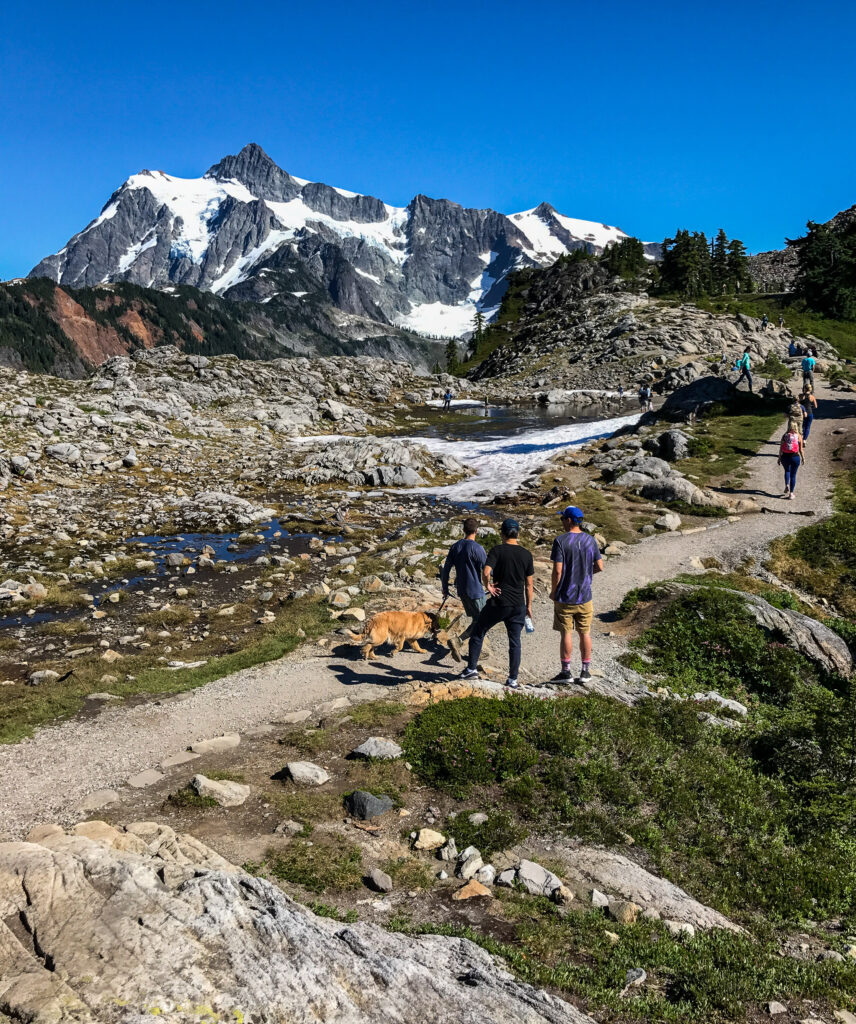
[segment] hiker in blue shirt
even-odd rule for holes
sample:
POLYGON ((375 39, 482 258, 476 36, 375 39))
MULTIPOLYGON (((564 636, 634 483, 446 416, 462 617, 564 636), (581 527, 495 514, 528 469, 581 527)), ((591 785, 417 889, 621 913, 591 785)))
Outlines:
POLYGON ((748 346, 736 363, 733 369, 740 370, 740 375, 734 386, 739 386, 740 382, 746 378, 750 392, 753 392, 753 383, 750 368, 750 350, 748 346))
POLYGON ((807 354, 802 360, 801 366, 803 377, 803 388, 804 390, 809 384, 813 392, 815 386, 814 377, 814 372, 816 365, 816 361, 812 354, 807 354))
POLYGON ((571 664, 574 629, 578 633, 581 657, 581 672, 575 681, 584 684, 591 679, 590 667, 592 654, 591 627, 593 617, 592 576, 603 570, 603 559, 595 538, 581 529, 584 518, 582 510, 575 506, 569 506, 560 513, 564 532, 555 538, 551 554, 553 565, 552 583, 550 596, 554 603, 554 630, 561 634, 560 651, 561 670, 552 683, 568 683, 572 681, 571 664))
POLYGON ((454 659, 460 661, 459 641, 468 639, 474 624, 486 603, 487 597, 482 580, 482 576, 487 557, 485 549, 475 541, 479 525, 475 518, 469 517, 463 521, 464 538, 458 541, 450 548, 441 572, 442 591, 444 599, 449 596, 449 582, 451 570, 455 569, 455 590, 471 623, 460 637, 449 637, 449 643, 454 659))

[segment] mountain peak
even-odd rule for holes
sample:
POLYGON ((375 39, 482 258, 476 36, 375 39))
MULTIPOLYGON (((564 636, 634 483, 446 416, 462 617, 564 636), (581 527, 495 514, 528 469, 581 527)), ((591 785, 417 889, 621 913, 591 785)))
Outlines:
POLYGON ((215 164, 205 173, 204 177, 221 181, 235 180, 243 184, 258 198, 273 201, 288 201, 298 195, 303 183, 294 178, 276 164, 274 160, 257 143, 248 143, 235 155, 228 155, 215 164))

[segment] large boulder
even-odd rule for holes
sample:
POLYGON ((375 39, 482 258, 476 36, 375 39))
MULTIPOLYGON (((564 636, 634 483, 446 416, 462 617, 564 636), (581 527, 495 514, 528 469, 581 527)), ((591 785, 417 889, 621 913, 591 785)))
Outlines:
POLYGON ((234 868, 196 840, 148 821, 121 830, 100 822, 88 822, 68 835, 58 826, 43 826, 26 842, 0 843, 0 1004, 5 1020, 81 1024, 134 1024, 154 1016, 171 1024, 189 1021, 187 1007, 203 1007, 211 1019, 251 1019, 259 1023, 325 1021, 329 1024, 418 1024, 447 1021, 505 1024, 591 1024, 591 1019, 560 998, 516 981, 493 956, 467 940, 442 936, 410 937, 368 924, 347 925, 315 915, 271 883, 234 868))
POLYGON ((727 402, 733 398, 735 392, 733 384, 726 377, 705 376, 696 379, 672 392, 666 399, 660 410, 661 415, 668 417, 674 416, 682 418, 691 413, 697 414, 715 403, 727 402))

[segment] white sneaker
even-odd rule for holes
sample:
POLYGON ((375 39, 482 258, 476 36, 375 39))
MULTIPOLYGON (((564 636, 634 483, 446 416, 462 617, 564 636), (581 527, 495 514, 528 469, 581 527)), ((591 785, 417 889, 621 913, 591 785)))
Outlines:
POLYGON ((789 500, 793 500, 794 498, 794 493, 795 492, 791 491, 788 496, 789 500))
POLYGON ((459 678, 462 679, 475 679, 479 678, 478 670, 467 667, 460 673, 459 678))
POLYGON ((521 689, 520 684, 516 678, 508 678, 506 681, 505 686, 512 689, 521 689))

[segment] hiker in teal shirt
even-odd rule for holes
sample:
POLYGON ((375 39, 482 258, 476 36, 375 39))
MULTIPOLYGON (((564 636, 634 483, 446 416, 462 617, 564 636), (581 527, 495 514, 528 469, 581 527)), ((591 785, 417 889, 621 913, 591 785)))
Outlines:
POLYGON ((753 393, 753 383, 750 368, 750 350, 747 346, 739 360, 737 360, 734 369, 741 371, 735 386, 739 386, 740 382, 745 378, 748 384, 749 391, 753 393))

